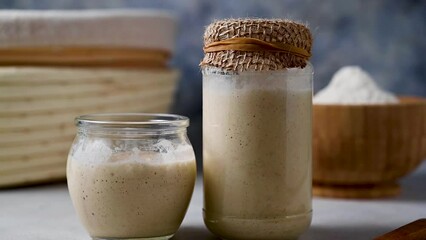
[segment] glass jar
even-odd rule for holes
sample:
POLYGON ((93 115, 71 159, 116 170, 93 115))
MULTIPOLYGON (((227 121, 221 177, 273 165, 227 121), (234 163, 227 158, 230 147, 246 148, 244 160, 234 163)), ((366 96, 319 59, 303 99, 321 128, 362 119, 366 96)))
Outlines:
POLYGON ((208 66, 203 68, 203 163, 204 185, 204 221, 209 230, 225 239, 264 239, 295 239, 310 226, 311 218, 311 195, 312 101, 312 90, 313 68, 309 63, 305 68, 293 68, 271 71, 250 71, 234 72, 208 66))
POLYGON ((184 217, 192 195, 196 176, 196 164, 193 149, 187 137, 186 129, 189 124, 189 119, 181 116, 168 114, 95 114, 78 117, 76 121, 78 132, 70 151, 67 166, 67 178, 69 191, 73 204, 82 223, 93 239, 170 239, 179 227, 184 217))

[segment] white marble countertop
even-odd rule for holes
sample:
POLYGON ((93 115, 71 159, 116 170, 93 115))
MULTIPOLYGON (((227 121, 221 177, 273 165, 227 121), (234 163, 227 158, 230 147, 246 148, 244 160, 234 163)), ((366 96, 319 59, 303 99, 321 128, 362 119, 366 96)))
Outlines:
MULTIPOLYGON (((345 200, 314 198, 313 203, 314 215, 312 225, 308 231, 299 240, 323 240, 344 239, 348 240, 363 239, 370 239, 420 218, 426 218, 426 160, 418 170, 401 181, 403 187, 402 194, 396 198, 377 200, 345 200)), ((4 190, 0 190, 0 240, 51 240, 90 239, 79 222, 71 204, 66 185, 62 183, 57 184, 4 190)), ((180 229, 173 239, 178 240, 211 240, 216 239, 204 226, 202 219, 202 190, 201 179, 198 179, 195 191, 188 212, 180 229)))

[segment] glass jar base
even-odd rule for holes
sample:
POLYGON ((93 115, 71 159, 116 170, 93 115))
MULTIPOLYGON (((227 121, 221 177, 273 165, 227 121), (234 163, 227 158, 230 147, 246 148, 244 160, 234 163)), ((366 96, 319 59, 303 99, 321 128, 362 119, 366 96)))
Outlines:
POLYGON ((123 238, 117 238, 99 237, 92 237, 92 240, 167 240, 173 237, 175 235, 173 234, 170 235, 157 237, 143 237, 137 238, 139 237, 123 238))
POLYGON ((312 211, 308 212, 308 213, 282 217, 278 218, 254 218, 250 219, 233 217, 219 217, 209 214, 204 211, 204 220, 205 224, 210 231, 224 240, 256 240, 260 239, 265 240, 295 240, 305 231, 309 228, 312 216, 312 211))

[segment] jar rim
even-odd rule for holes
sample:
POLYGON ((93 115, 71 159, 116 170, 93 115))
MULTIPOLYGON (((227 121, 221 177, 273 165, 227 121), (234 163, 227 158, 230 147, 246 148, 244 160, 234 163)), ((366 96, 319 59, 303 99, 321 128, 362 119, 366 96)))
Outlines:
POLYGON ((300 67, 286 68, 275 70, 263 70, 259 71, 253 70, 247 70, 239 72, 240 71, 229 70, 219 67, 207 65, 201 66, 201 70, 203 74, 226 75, 242 75, 259 76, 263 77, 266 74, 270 75, 273 74, 287 75, 295 76, 312 75, 314 71, 314 67, 310 61, 306 61, 306 66, 302 68, 300 67))
POLYGON ((79 116, 75 118, 75 123, 77 127, 94 126, 110 128, 146 128, 150 129, 157 128, 185 128, 189 126, 189 118, 184 116, 174 114, 154 113, 95 113, 93 114, 88 114, 79 116))

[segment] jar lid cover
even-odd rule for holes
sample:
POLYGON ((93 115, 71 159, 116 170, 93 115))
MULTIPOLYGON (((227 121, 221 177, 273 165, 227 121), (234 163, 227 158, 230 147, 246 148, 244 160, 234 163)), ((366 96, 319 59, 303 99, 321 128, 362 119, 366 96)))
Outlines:
POLYGON ((303 24, 288 20, 280 19, 227 19, 214 22, 206 28, 204 36, 204 49, 205 55, 200 65, 218 67, 226 70, 237 71, 256 70, 254 71, 269 70, 277 70, 287 68, 304 68, 311 55, 312 41, 312 36, 309 29, 303 24))

